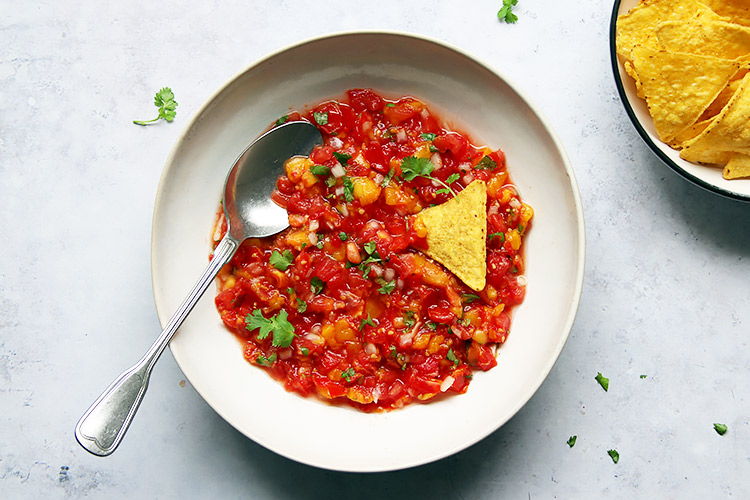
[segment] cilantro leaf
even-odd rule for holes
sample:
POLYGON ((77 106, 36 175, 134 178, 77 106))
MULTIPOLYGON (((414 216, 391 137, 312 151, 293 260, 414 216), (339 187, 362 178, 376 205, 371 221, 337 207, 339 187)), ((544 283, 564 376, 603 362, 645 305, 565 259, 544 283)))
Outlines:
POLYGON ((391 280, 391 281, 384 283, 377 291, 381 294, 391 294, 395 287, 395 280, 391 280))
POLYGON ((320 125, 327 125, 328 123, 328 113, 326 112, 321 112, 315 111, 317 112, 313 112, 313 117, 316 122, 320 125))
MULTIPOLYGON (((401 167, 402 173, 401 177, 406 181, 411 181, 420 176, 434 181, 443 186, 443 188, 448 190, 447 192, 455 196, 456 194, 450 186, 439 179, 434 177, 431 175, 434 169, 434 166, 430 160, 426 158, 419 158, 412 156, 402 158, 401 167)), ((440 190, 437 192, 444 192, 446 191, 440 190)))
POLYGON ((641 374, 640 377, 642 379, 646 379, 647 377, 647 375, 643 374, 641 374))
POLYGON ((718 434, 723 436, 726 432, 727 432, 728 428, 725 424, 718 423, 714 423, 713 426, 714 429, 718 434))
POLYGON ((376 243, 371 241, 370 242, 366 242, 363 246, 363 247, 367 253, 369 255, 373 254, 376 250, 376 243))
POLYGON ((342 153, 334 150, 333 155, 336 159, 343 167, 347 167, 348 160, 352 158, 351 154, 342 153))
POLYGON ((481 298, 477 295, 476 294, 466 293, 462 293, 461 296, 465 303, 471 303, 481 298))
POLYGON ((365 325, 368 325, 374 327, 376 326, 369 314, 368 314, 366 318, 362 319, 359 326, 359 331, 362 331, 365 325))
POLYGON ((613 463, 617 464, 619 461, 620 456, 619 455, 618 451, 614 450, 615 449, 611 449, 607 451, 607 452, 611 459, 612 459, 613 463))
POLYGON ((268 357, 267 358, 262 355, 259 355, 256 359, 257 363, 262 366, 270 366, 276 361, 277 357, 277 353, 274 353, 268 357))
POLYGON ((317 176, 326 176, 330 174, 330 167, 323 165, 314 165, 310 167, 310 169, 313 174, 317 176))
POLYGON ((608 391, 609 381, 609 379, 605 377, 599 372, 597 372, 595 379, 605 391, 605 392, 608 391))
POLYGON ((447 184, 451 184, 458 180, 460 177, 461 176, 457 173, 453 173, 447 178, 446 183, 447 184))
POLYGON ((143 121, 135 120, 132 122, 135 124, 142 125, 146 125, 157 121, 163 119, 168 122, 172 122, 176 115, 176 108, 179 104, 174 99, 174 94, 169 87, 164 87, 155 94, 154 100, 154 104, 158 109, 158 115, 155 119, 143 121))
POLYGON ((389 185, 395 173, 395 169, 391 168, 387 174, 385 176, 382 182, 381 183, 381 187, 385 188, 389 185))
POLYGON ((298 312, 303 313, 306 311, 307 307, 307 303, 302 300, 298 298, 296 300, 298 312))
POLYGON ((512 7, 516 5, 518 0, 503 0, 503 5, 497 14, 498 19, 507 23, 515 23, 518 19, 516 15, 512 13, 512 7))
POLYGON ((259 330, 258 339, 263 340, 273 331, 272 345, 276 347, 289 347, 294 337, 294 327, 288 320, 288 315, 286 311, 282 311, 270 319, 265 318, 260 310, 255 310, 252 314, 248 314, 245 319, 247 331, 259 330))
POLYGON ((309 348, 303 347, 300 348, 301 352, 305 357, 309 355, 309 348))
POLYGON ((274 249, 269 260, 270 265, 281 271, 285 271, 292 263, 294 259, 293 253, 289 250, 284 250, 283 254, 274 249))
POLYGON ((458 366, 460 362, 458 358, 456 356, 452 349, 449 348, 446 357, 448 360, 454 363, 454 367, 458 366))
POLYGON ((420 176, 429 177, 433 171, 434 167, 430 160, 426 158, 419 158, 412 156, 403 158, 401 165, 402 173, 402 178, 406 181, 411 181, 420 176))
POLYGON ((478 169, 494 170, 497 166, 497 163, 491 158, 488 156, 484 156, 480 162, 473 168, 478 169))
POLYGON ((340 240, 342 241, 346 241, 348 238, 348 236, 346 232, 340 232, 339 235, 340 240))
POLYGON ((422 139, 427 141, 431 141, 435 139, 437 137, 436 134, 432 133, 422 133, 418 136, 422 139))
POLYGON ((310 282, 311 285, 311 289, 315 295, 319 294, 323 291, 324 287, 324 283, 321 278, 317 277, 313 277, 310 282))
POLYGON ((341 377, 345 379, 347 382, 351 382, 351 377, 355 376, 355 372, 352 367, 348 367, 345 371, 341 373, 341 377))
POLYGON ((503 243, 504 243, 505 239, 504 233, 502 232, 497 232, 489 235, 488 237, 490 240, 497 236, 498 236, 501 238, 500 242, 503 243))
POLYGON ((404 313, 404 321, 405 325, 409 328, 413 327, 416 323, 415 317, 415 313, 414 312, 410 310, 406 310, 404 313))
POLYGON ((343 176, 342 178, 344 193, 345 201, 350 202, 354 200, 353 192, 353 183, 351 179, 347 176, 343 176))
POLYGON ((577 435, 573 435, 572 437, 571 435, 567 441, 568 446, 571 448, 575 445, 577 439, 577 435))
POLYGON ((275 125, 277 126, 281 125, 285 123, 289 120, 289 116, 288 115, 284 115, 282 116, 276 120, 275 125))

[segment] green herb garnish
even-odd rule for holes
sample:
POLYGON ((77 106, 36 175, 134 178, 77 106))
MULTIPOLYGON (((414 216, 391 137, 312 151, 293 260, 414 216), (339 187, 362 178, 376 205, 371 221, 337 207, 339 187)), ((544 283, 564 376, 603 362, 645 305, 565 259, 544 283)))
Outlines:
POLYGON ((369 314, 368 314, 366 318, 362 319, 359 326, 360 333, 363 329, 365 325, 368 325, 374 327, 376 326, 369 314))
POLYGON ((282 116, 276 120, 275 125, 278 126, 283 124, 289 120, 289 116, 288 115, 284 115, 282 116))
POLYGON ((618 451, 617 451, 613 449, 607 451, 608 455, 612 458, 613 463, 617 464, 619 461, 620 456, 619 455, 618 451))
POLYGON ((311 172, 317 176, 326 176, 330 174, 330 167, 323 165, 314 165, 310 167, 311 172))
POLYGON ((342 179, 344 191, 344 196, 346 201, 349 202, 353 201, 354 197, 353 196, 353 183, 348 176, 343 176, 342 179))
POLYGON ((390 280, 392 281, 386 282, 377 290, 381 294, 391 294, 395 287, 395 280, 390 280))
POLYGON ((461 296, 465 303, 471 303, 481 298, 479 296, 475 294, 466 293, 462 293, 461 296))
POLYGON ((172 91, 169 87, 165 87, 156 92, 154 99, 154 104, 158 109, 158 117, 151 120, 142 121, 136 120, 133 121, 134 124, 143 125, 147 125, 162 119, 168 122, 172 122, 176 115, 176 108, 179 104, 174 99, 174 95, 172 91))
POLYGON ((475 166, 475 169, 480 169, 493 170, 497 167, 497 163, 491 158, 488 156, 484 156, 480 162, 475 166))
POLYGON ((401 163, 402 177, 405 181, 411 181, 418 177, 423 177, 434 181, 443 186, 448 192, 454 196, 457 196, 454 190, 447 184, 431 175, 434 169, 434 166, 428 158, 419 158, 412 156, 403 158, 401 163))
POLYGON ((416 323, 415 317, 415 313, 413 311, 407 310, 404 313, 404 321, 405 325, 409 328, 413 327, 416 323))
POLYGON ((342 166, 345 167, 347 166, 348 160, 352 158, 352 155, 335 151, 334 150, 333 155, 342 166))
POLYGON ((575 445, 577 439, 577 435, 574 435, 570 437, 569 438, 567 441, 568 446, 571 448, 575 445))
POLYGON ((391 168, 387 174, 385 176, 382 182, 381 183, 381 187, 385 188, 386 187, 388 186, 393 177, 395 173, 395 169, 391 168))
POLYGON ((516 15, 512 13, 512 7, 516 5, 518 0, 503 0, 503 5, 497 14, 498 19, 505 22, 510 24, 515 23, 518 19, 516 15))
POLYGON ((449 349, 446 356, 448 360, 454 363, 454 367, 458 366, 460 362, 451 348, 449 348, 449 349))
POLYGON ((300 350, 301 352, 305 357, 309 355, 309 349, 305 347, 301 347, 300 350))
POLYGON ((277 353, 273 353, 268 357, 267 358, 262 355, 259 355, 256 359, 259 365, 264 366, 271 366, 273 363, 277 358, 277 353))
POLYGON ((324 283, 321 278, 317 277, 313 277, 310 282, 311 285, 311 289, 315 295, 319 294, 323 291, 324 287, 324 283))
POLYGON ((313 117, 316 122, 320 125, 327 125, 328 123, 328 113, 326 112, 313 112, 313 117))
POLYGON ((278 347, 289 347, 295 335, 293 325, 287 320, 288 316, 287 312, 283 310, 269 320, 264 317, 259 309, 248 315, 245 319, 247 331, 251 331, 259 329, 258 339, 263 340, 273 331, 272 345, 278 347))
POLYGON ((609 381, 609 379, 605 377, 599 372, 597 372, 595 379, 605 391, 608 391, 609 381))
POLYGON ((307 303, 302 300, 298 298, 296 300, 297 304, 297 308, 298 312, 303 313, 305 312, 307 308, 307 303))
POLYGON ((504 233, 502 232, 497 232, 489 235, 488 237, 490 240, 497 236, 499 236, 501 239, 501 243, 504 243, 505 239, 504 233))
POLYGON ((432 141, 436 138, 436 134, 432 133, 422 133, 418 136, 422 139, 428 141, 432 141))
POLYGON ((345 370, 345 371, 341 373, 341 378, 344 378, 347 382, 351 382, 351 379, 355 374, 354 368, 350 367, 345 370))
POLYGON ((294 259, 294 257, 291 251, 287 249, 283 253, 279 253, 278 250, 273 250, 269 260, 269 263, 278 270, 285 271, 290 266, 294 259))
POLYGON ((718 434, 723 436, 726 432, 727 432, 728 428, 725 424, 718 423, 714 423, 713 426, 714 429, 718 434))

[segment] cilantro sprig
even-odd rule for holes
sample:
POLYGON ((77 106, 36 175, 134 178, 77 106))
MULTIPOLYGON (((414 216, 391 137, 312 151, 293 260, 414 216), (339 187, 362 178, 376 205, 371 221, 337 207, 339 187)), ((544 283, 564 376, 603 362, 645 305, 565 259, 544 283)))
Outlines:
POLYGON ((511 24, 517 22, 518 18, 512 11, 512 7, 516 5, 518 0, 503 0, 503 5, 500 9, 497 14, 498 19, 507 23, 511 24))
POLYGON ((446 183, 439 179, 431 175, 435 167, 430 160, 426 158, 419 158, 412 156, 402 158, 401 167, 402 172, 401 177, 406 181, 411 181, 418 177, 423 177, 436 182, 444 187, 437 192, 444 192, 456 196, 456 192, 447 184, 455 182, 458 178, 457 174, 451 175, 448 179, 448 183, 446 183))
POLYGON ((172 122, 176 115, 176 108, 178 105, 173 92, 169 87, 165 87, 156 92, 154 99, 154 104, 158 109, 158 116, 151 120, 142 121, 140 120, 134 120, 133 123, 135 124, 144 126, 155 122, 161 119, 163 119, 168 122, 172 122))
POLYGON ((288 320, 288 315, 286 311, 282 311, 269 319, 265 318, 260 310, 256 309, 252 314, 248 314, 245 319, 247 331, 259 330, 258 339, 262 340, 268 337, 269 333, 273 333, 272 345, 276 347, 283 347, 285 348, 290 346, 294 337, 294 327, 288 320))
POLYGON ((288 267, 293 263, 294 257, 291 251, 287 249, 281 253, 277 250, 273 250, 273 251, 269 259, 269 264, 281 271, 286 271, 288 267))

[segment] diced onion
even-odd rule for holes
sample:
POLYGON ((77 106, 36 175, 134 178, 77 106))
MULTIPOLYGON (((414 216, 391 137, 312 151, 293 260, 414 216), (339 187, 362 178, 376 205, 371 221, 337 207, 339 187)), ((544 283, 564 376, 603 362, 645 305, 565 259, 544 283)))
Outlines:
POLYGON ((384 177, 382 174, 378 173, 373 177, 373 181, 378 185, 381 185, 384 179, 384 177))
POLYGON ((444 380, 441 384, 440 388, 441 392, 445 392, 452 386, 455 381, 455 378, 449 375, 444 380))
POLYGON ((517 209, 521 207, 521 202, 516 198, 511 198, 511 200, 509 202, 509 206, 514 209, 517 209))
POLYGON ((519 275, 521 276, 518 276, 516 281, 518 286, 524 287, 527 286, 528 281, 526 277, 523 275, 519 275))
POLYGON ((280 359, 285 360, 291 358, 291 357, 293 353, 291 349, 285 349, 281 351, 280 350, 278 355, 280 359))
POLYGON ((489 208, 487 212, 488 215, 491 215, 499 213, 499 207, 498 205, 493 203, 489 208))
POLYGON ((384 271, 382 267, 379 265, 375 264, 371 264, 370 267, 370 272, 374 277, 378 277, 382 276, 384 271))
POLYGON ((335 166, 331 168, 331 173, 334 177, 339 178, 343 177, 346 173, 345 169, 344 168, 341 164, 336 164, 335 166))
POLYGON ((309 240, 312 245, 316 245, 318 242, 318 237, 316 233, 314 232, 312 232, 308 234, 308 238, 309 240))
POLYGON ((466 185, 470 184, 474 179, 474 173, 470 171, 464 175, 462 179, 463 184, 466 185))
POLYGON ((349 217, 349 213, 348 209, 344 203, 340 204, 338 208, 340 213, 345 217, 349 217))
POLYGON ((396 139, 398 143, 404 143, 406 142, 408 138, 406 132, 403 128, 400 128, 396 133, 396 139))
POLYGON ((342 186, 338 186, 334 191, 334 192, 336 196, 340 196, 344 194, 344 187, 342 186))
POLYGON ((374 344, 370 343, 366 343, 364 347, 365 352, 369 355, 371 356, 377 354, 378 351, 377 348, 374 344))
POLYGON ((330 146, 331 146, 335 149, 340 149, 343 145, 343 141, 338 137, 333 136, 329 141, 330 146))
POLYGON ((390 281, 394 279, 395 275, 395 270, 391 268, 387 268, 384 272, 383 276, 386 281, 390 281))
POLYGON ((319 221, 317 220, 311 220, 309 226, 309 230, 314 232, 315 230, 316 232, 319 227, 319 221))
POLYGON ((430 157, 430 162, 433 164, 434 170, 439 170, 442 166, 442 158, 439 153, 435 152, 430 157))

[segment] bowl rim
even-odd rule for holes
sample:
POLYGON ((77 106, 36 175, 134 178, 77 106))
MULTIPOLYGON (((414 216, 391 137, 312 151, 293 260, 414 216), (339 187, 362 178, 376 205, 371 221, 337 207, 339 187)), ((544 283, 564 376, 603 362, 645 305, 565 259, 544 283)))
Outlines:
POLYGON ((744 195, 721 187, 701 179, 682 168, 659 148, 640 122, 631 104, 623 83, 623 76, 620 69, 620 64, 616 49, 616 25, 622 0, 615 0, 610 21, 609 38, 609 44, 610 58, 615 82, 620 99, 631 122, 641 138, 651 150, 660 159, 675 172, 687 180, 702 188, 725 197, 745 202, 750 202, 750 195, 744 195))
MULTIPOLYGON (((497 68, 469 52, 443 40, 407 31, 374 29, 370 30, 348 30, 332 32, 310 37, 286 45, 254 60, 232 75, 214 92, 209 96, 184 127, 176 139, 164 164, 158 185, 153 212, 151 241, 152 287, 158 317, 162 327, 168 322, 173 312, 159 307, 161 292, 156 288, 155 245, 158 238, 157 216, 164 203, 165 185, 174 165, 175 157, 193 129, 225 91, 234 84, 248 71, 285 52, 307 44, 323 40, 348 36, 373 35, 383 35, 410 38, 434 44, 456 53, 477 64, 503 81, 524 103, 534 114, 547 133, 560 157, 570 189, 572 214, 579 229, 576 243, 574 286, 570 294, 565 319, 560 326, 560 334, 549 357, 535 380, 527 386, 527 391, 510 410, 507 417, 499 420, 495 426, 461 446, 448 449, 439 454, 409 463, 395 464, 391 467, 371 468, 337 468, 313 462, 275 448, 238 430, 242 434, 274 453, 304 464, 329 470, 349 472, 382 472, 407 469, 437 461, 453 455, 478 443, 503 426, 523 408, 540 388, 557 362, 569 337, 577 315, 582 295, 585 270, 586 238, 585 222, 580 191, 571 162, 561 140, 547 118, 525 92, 518 88, 516 84, 497 68)), ((184 372, 170 343, 170 351, 178 366, 189 382, 191 378, 184 372)), ((214 412, 233 427, 234 423, 209 404, 214 412)), ((205 402, 209 401, 191 381, 192 386, 205 402)))

